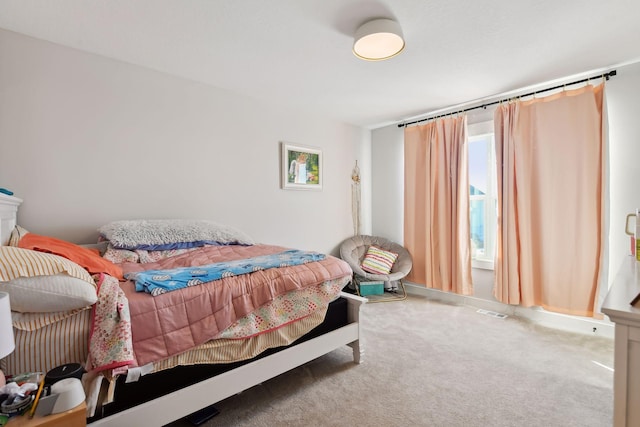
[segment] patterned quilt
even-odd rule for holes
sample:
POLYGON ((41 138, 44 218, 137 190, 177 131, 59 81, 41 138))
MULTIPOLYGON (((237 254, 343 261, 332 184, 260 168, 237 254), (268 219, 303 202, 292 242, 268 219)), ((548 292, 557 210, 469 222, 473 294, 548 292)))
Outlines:
POLYGON ((128 303, 124 293, 120 288, 118 280, 103 273, 94 276, 98 289, 98 301, 93 307, 93 318, 89 341, 89 356, 87 364, 87 371, 101 371, 109 369, 115 369, 129 366, 135 364, 131 334, 131 326, 128 303))

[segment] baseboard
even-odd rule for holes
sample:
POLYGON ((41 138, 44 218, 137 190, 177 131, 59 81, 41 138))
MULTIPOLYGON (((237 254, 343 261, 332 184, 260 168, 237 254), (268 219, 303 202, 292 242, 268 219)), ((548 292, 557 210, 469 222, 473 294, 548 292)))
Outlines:
POLYGON ((427 298, 457 305, 463 305, 527 319, 543 326, 571 332, 599 336, 614 339, 614 323, 607 320, 585 318, 550 312, 540 308, 524 308, 470 296, 465 296, 423 287, 418 285, 405 283, 407 294, 423 296, 427 298))

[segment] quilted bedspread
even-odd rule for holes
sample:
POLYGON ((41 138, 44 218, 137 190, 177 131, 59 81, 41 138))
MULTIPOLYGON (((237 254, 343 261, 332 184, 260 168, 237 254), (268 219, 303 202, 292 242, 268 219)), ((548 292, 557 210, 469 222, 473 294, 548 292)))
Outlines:
MULTIPOLYGON (((137 364, 142 365, 176 355, 215 338, 225 329, 237 320, 256 310, 276 297, 293 290, 301 289, 328 281, 351 275, 352 271, 348 264, 338 258, 327 256, 324 260, 293 266, 263 270, 244 275, 225 278, 153 297, 145 293, 136 292, 134 282, 128 281, 120 284, 129 302, 133 347, 137 364)), ((125 273, 205 265, 278 253, 288 249, 279 246, 263 245, 244 246, 230 245, 226 246, 208 246, 177 256, 146 264, 128 263, 121 264, 125 273)))

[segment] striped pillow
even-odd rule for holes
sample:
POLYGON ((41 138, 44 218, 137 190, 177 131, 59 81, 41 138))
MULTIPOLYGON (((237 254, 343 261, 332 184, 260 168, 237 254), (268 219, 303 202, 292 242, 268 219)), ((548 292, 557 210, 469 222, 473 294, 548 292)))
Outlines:
POLYGON ((0 246, 0 281, 9 281, 21 277, 29 277, 51 275, 62 273, 84 280, 90 283, 94 283, 89 273, 79 265, 65 258, 55 255, 32 250, 8 246, 0 246))
POLYGON ((398 254, 390 252, 374 246, 370 246, 362 262, 361 267, 364 271, 374 274, 382 274, 384 275, 389 274, 398 254))
POLYGON ((97 299, 97 294, 95 282, 86 270, 68 259, 52 254, 14 247, 6 246, 0 246, 0 290, 8 293, 11 300, 11 310, 21 312, 56 312, 83 308, 94 304, 97 299))

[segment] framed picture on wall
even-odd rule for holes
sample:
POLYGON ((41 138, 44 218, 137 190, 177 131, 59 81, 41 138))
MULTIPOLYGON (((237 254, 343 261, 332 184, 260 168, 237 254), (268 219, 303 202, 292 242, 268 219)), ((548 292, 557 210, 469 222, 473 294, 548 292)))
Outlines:
POLYGON ((283 189, 306 190, 321 190, 323 177, 322 166, 322 151, 315 148, 281 142, 281 180, 283 189))

